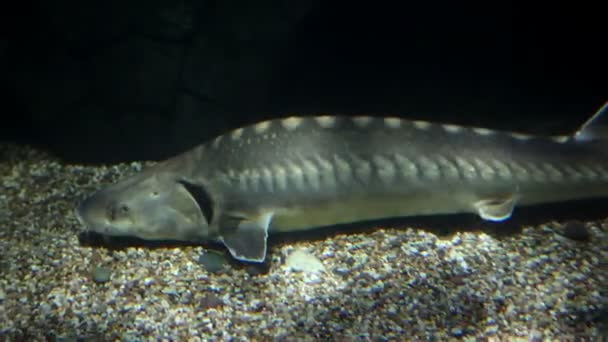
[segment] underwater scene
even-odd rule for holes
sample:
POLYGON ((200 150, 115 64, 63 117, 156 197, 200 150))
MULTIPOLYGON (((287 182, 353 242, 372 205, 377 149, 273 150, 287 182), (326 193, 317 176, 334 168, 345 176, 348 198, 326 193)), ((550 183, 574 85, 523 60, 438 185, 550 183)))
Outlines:
POLYGON ((0 12, 0 342, 27 341, 338 341, 608 341, 608 71, 605 54, 597 50, 606 40, 605 11, 600 3, 537 1, 527 3, 480 1, 363 2, 327 0, 195 0, 132 2, 102 1, 10 2, 0 12))

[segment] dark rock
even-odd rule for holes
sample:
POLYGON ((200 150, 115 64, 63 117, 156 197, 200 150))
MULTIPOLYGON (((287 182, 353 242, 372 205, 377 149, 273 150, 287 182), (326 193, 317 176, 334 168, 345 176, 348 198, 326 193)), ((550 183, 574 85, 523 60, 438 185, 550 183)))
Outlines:
POLYGON ((588 241, 591 239, 591 235, 588 229, 585 224, 579 221, 569 221, 564 224, 562 228, 562 235, 570 239, 578 241, 588 241))
POLYGON ((214 252, 204 252, 198 259, 198 263, 204 266, 206 270, 212 273, 216 273, 221 271, 224 267, 227 261, 224 256, 218 253, 214 252))
POLYGON ((99 266, 94 268, 92 272, 92 276, 93 280, 97 283, 104 283, 108 282, 111 278, 111 273, 112 275, 111 269, 105 267, 101 267, 99 266))

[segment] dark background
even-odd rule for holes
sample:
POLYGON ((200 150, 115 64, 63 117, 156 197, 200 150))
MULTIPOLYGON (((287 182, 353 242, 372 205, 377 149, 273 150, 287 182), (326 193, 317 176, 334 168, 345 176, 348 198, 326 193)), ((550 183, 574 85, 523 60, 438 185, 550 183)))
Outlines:
POLYGON ((606 56, 607 28, 599 2, 549 2, 443 1, 386 2, 290 1, 166 1, 79 1, 15 2, 0 11, 2 30, 0 38, 1 141, 36 145, 70 162, 103 163, 140 159, 163 159, 238 126, 288 114, 351 114, 392 115, 538 133, 570 133, 608 99, 606 56))

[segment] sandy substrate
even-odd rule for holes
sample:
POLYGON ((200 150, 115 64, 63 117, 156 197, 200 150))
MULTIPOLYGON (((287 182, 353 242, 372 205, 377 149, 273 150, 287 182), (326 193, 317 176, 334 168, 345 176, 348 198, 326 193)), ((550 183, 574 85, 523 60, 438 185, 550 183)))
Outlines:
POLYGON ((132 247, 112 249, 84 244, 78 237, 82 229, 72 213, 76 203, 96 188, 141 168, 139 163, 102 167, 90 167, 62 164, 48 155, 25 147, 0 144, 0 341, 57 339, 114 340, 133 341, 151 338, 203 340, 352 341, 445 340, 465 337, 510 340, 516 337, 526 340, 597 340, 608 335, 608 220, 584 223, 590 237, 581 242, 558 233, 562 227, 556 222, 523 228, 519 233, 499 238, 480 232, 458 232, 445 236, 438 236, 421 227, 398 227, 335 235, 324 238, 274 244, 270 249, 270 259, 265 268, 243 265, 230 261, 217 271, 210 273, 199 258, 209 246, 132 247), (294 271, 286 263, 287 256, 298 249, 321 261, 324 271, 315 273, 294 271), (95 281, 93 275, 101 268, 110 271, 108 281, 95 281))

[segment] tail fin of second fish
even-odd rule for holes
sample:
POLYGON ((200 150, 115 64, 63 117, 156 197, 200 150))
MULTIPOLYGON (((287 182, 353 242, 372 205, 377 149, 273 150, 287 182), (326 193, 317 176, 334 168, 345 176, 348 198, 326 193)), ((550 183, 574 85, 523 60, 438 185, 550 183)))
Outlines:
POLYGON ((608 101, 592 116, 577 130, 573 136, 575 140, 580 141, 603 140, 608 140, 608 114, 606 114, 608 111, 608 101))

